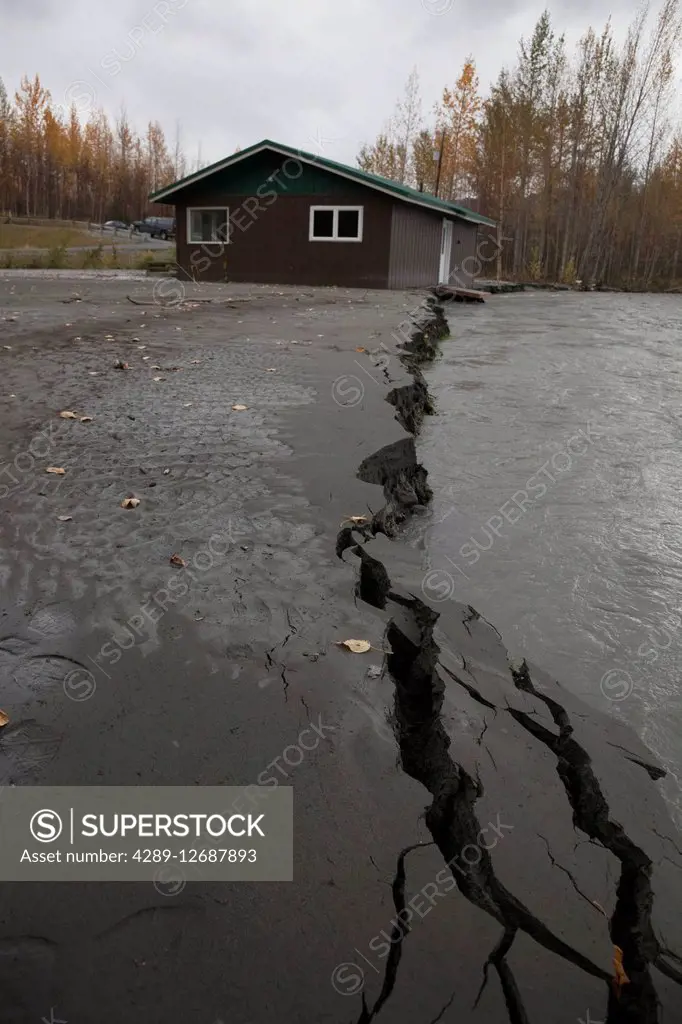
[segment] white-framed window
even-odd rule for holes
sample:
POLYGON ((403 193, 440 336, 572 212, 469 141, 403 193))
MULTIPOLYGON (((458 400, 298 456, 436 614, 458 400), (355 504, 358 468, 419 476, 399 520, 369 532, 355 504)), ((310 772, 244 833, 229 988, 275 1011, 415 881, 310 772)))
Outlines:
POLYGON ((214 207, 189 207, 187 211, 187 242, 193 244, 210 244, 217 245, 229 243, 230 239, 229 209, 214 207))
POLYGON ((311 206, 310 210, 309 233, 309 241, 361 242, 363 237, 363 218, 364 208, 360 206, 311 206))

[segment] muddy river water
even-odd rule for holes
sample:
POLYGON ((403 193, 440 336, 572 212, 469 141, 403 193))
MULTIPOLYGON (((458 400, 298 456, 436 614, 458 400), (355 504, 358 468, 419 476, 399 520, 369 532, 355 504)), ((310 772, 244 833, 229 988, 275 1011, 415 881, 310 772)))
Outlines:
POLYGON ((682 645, 682 512, 682 296, 583 295, 539 292, 493 298, 483 306, 455 306, 451 312, 452 340, 443 344, 443 356, 426 375, 437 403, 437 416, 425 422, 419 453, 429 472, 436 499, 426 519, 411 528, 411 542, 425 547, 424 593, 433 601, 461 600, 470 603, 497 625, 513 653, 530 657, 588 702, 630 722, 670 772, 663 786, 679 821, 682 816, 682 690, 679 679, 682 645))

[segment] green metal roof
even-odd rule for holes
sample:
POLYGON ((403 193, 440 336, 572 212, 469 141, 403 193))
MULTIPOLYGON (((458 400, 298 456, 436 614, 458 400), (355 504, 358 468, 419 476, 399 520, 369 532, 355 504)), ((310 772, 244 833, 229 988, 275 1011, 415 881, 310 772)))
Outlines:
POLYGON ((154 202, 167 202, 171 195, 215 173, 241 161, 261 151, 269 149, 292 159, 299 159, 358 182, 372 188, 386 192, 407 202, 456 216, 469 222, 491 226, 497 226, 495 221, 460 205, 440 199, 389 179, 316 155, 266 139, 252 146, 185 177, 170 185, 150 194, 149 199, 154 202))

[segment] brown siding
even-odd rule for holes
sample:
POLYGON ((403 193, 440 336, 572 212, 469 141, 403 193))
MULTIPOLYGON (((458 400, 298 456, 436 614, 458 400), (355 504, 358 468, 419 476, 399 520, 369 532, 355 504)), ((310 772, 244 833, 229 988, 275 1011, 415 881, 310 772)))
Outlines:
POLYGON ((390 288, 430 287, 438 283, 442 225, 442 217, 402 203, 395 203, 393 209, 388 286, 390 288))
POLYGON ((228 194, 209 182, 188 190, 176 207, 177 229, 177 258, 181 269, 197 280, 314 285, 336 285, 350 287, 387 288, 392 209, 392 200, 366 188, 349 183, 344 189, 311 195, 281 194, 263 198, 258 208, 252 192, 246 195, 228 194), (309 242, 309 213, 311 205, 362 205, 364 209, 363 242, 309 242), (187 240, 187 208, 192 206, 228 206, 233 224, 231 244, 223 246, 188 245, 187 240))
POLYGON ((450 273, 450 286, 455 287, 471 288, 480 268, 477 262, 477 225, 456 219, 453 223, 453 236, 450 273))

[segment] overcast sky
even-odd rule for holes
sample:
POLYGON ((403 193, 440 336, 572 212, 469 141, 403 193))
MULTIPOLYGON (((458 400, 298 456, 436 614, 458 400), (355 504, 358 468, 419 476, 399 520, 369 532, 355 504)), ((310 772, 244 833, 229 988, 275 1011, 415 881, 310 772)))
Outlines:
MULTIPOLYGON (((361 142, 374 138, 392 109, 414 64, 420 72, 425 114, 429 112, 444 86, 455 81, 468 52, 474 55, 484 91, 503 65, 513 63, 519 36, 529 36, 544 6, 524 0, 350 0, 13 0, 0 0, 0 73, 10 94, 17 88, 22 74, 38 73, 56 102, 68 106, 73 99, 84 115, 91 106, 102 106, 113 118, 124 105, 134 126, 142 131, 149 119, 159 119, 172 146, 178 121, 182 144, 191 165, 201 145, 202 163, 211 162, 266 137, 353 164, 361 142)), ((628 0, 566 0, 548 5, 554 25, 573 44, 590 24, 599 29, 610 14, 620 35, 631 20, 637 4, 628 0)))

